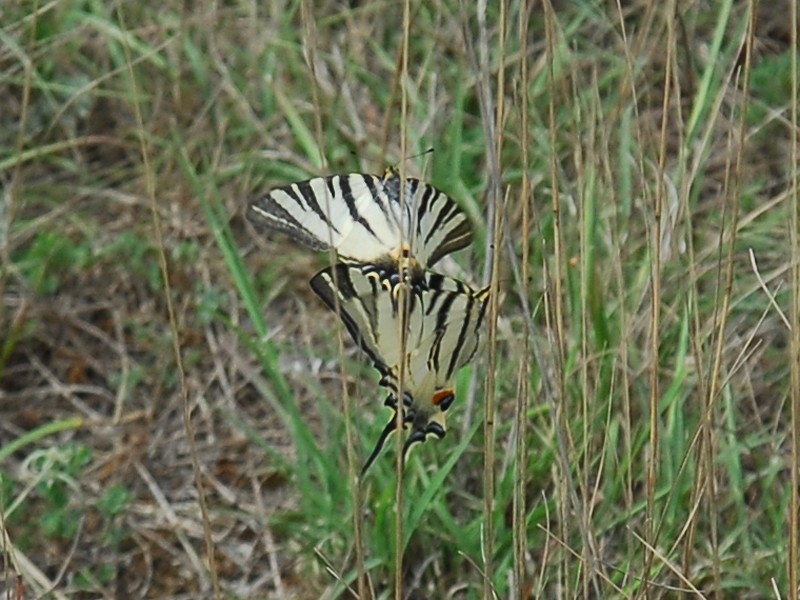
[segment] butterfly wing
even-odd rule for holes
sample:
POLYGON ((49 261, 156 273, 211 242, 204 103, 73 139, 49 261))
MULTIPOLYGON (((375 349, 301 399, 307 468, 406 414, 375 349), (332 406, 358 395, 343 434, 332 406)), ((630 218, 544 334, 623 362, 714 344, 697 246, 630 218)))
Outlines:
MULTIPOLYGON (((426 289, 408 294, 408 308, 405 347, 407 380, 404 387, 414 400, 419 395, 432 395, 444 387, 451 386, 456 372, 473 358, 483 338, 483 323, 489 295, 489 288, 476 291, 454 279, 437 274, 427 274, 426 289)), ((397 391, 397 380, 401 357, 402 314, 398 297, 399 286, 392 287, 373 273, 365 273, 358 266, 339 264, 321 271, 312 278, 311 287, 332 311, 338 311, 351 337, 368 356, 384 377, 392 383, 386 386, 397 391)))
POLYGON ((371 263, 389 254, 396 248, 400 235, 396 217, 390 212, 392 208, 381 178, 364 174, 349 174, 316 178, 275 189, 252 204, 249 213, 253 221, 287 234, 302 243, 316 250, 325 250, 333 246, 342 258, 363 263, 371 263))
POLYGON ((406 211, 403 231, 417 260, 426 267, 432 266, 444 256, 464 247, 471 243, 472 239, 471 225, 468 219, 455 202, 448 195, 431 185, 414 178, 407 178, 405 188, 405 202, 400 202, 400 177, 396 170, 390 170, 385 180, 387 193, 392 201, 406 207, 406 211))
MULTIPOLYGON (((364 273, 360 267, 341 263, 318 272, 311 280, 310 285, 315 292, 331 310, 338 313, 355 343, 368 355, 374 365, 384 377, 388 377, 400 362, 401 350, 401 309, 398 295, 401 288, 397 286, 392 287, 375 273, 364 273)), ((418 298, 410 293, 408 297, 409 306, 407 318, 406 349, 416 347, 423 333, 422 312, 417 308, 418 298)))
POLYGON ((416 355, 412 356, 412 372, 427 370, 435 375, 435 385, 438 390, 451 385, 457 371, 472 359, 480 346, 483 336, 483 324, 489 296, 489 287, 475 291, 468 286, 454 279, 437 274, 430 274, 427 279, 427 288, 422 294, 422 303, 424 315, 424 333, 419 342, 416 355))
POLYGON ((316 250, 335 249, 340 258, 350 262, 364 264, 384 264, 401 259, 406 248, 422 267, 431 266, 447 254, 468 245, 472 239, 471 227, 467 218, 454 201, 438 189, 417 179, 407 178, 405 182, 405 194, 401 195, 400 177, 396 170, 388 170, 385 178, 364 174, 348 174, 316 178, 275 189, 251 205, 248 214, 254 222, 282 232, 316 250))

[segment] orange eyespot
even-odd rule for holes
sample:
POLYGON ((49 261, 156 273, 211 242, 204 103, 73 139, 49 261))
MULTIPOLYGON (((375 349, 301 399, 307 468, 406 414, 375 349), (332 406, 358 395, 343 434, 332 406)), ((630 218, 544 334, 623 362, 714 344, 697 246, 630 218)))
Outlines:
POLYGON ((446 401, 452 398, 454 394, 453 390, 449 389, 437 391, 433 396, 432 401, 434 405, 438 406, 444 401, 446 401))

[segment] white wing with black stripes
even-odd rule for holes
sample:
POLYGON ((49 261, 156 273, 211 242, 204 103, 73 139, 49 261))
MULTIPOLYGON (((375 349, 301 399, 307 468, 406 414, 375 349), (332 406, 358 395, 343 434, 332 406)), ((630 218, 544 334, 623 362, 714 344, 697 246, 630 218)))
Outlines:
MULTIPOLYGON (((402 411, 403 424, 411 429, 405 444, 406 452, 414 443, 423 441, 430 436, 442 438, 446 431, 444 414, 455 398, 454 381, 457 371, 475 356, 483 336, 483 322, 489 295, 488 288, 476 292, 461 282, 438 274, 426 274, 424 285, 418 288, 393 285, 359 266, 339 264, 318 273, 311 281, 311 287, 332 310, 338 311, 351 336, 367 355, 382 375, 381 384, 391 390, 385 404, 396 411, 402 411), (397 401, 401 394, 399 377, 403 346, 405 350, 405 372, 402 384, 402 402, 397 401), (402 312, 400 294, 407 294, 407 315, 402 312), (405 326, 405 345, 402 341, 403 322, 405 326)), ((368 467, 379 453, 387 436, 395 430, 394 416, 386 426, 364 468, 368 467)))
POLYGON ((411 255, 422 269, 432 266, 444 256, 469 244, 472 238, 471 227, 466 216, 452 199, 438 189, 417 179, 405 178, 405 193, 401 194, 401 179, 396 169, 389 169, 384 177, 366 174, 347 174, 316 178, 275 189, 251 205, 248 214, 253 221, 280 231, 317 250, 334 248, 340 259, 349 262, 382 266, 397 263, 411 255))

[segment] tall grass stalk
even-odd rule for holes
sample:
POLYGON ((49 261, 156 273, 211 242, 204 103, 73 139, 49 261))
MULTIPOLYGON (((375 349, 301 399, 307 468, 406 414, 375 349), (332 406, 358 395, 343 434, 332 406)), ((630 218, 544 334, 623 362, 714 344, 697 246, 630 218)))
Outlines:
MULTIPOLYGON (((531 330, 529 318, 524 318, 523 323, 521 354, 518 368, 517 391, 514 418, 516 441, 514 463, 514 482, 512 532, 514 548, 514 574, 513 591, 517 600, 522 600, 528 595, 526 591, 529 587, 526 554, 528 539, 526 528, 527 516, 526 488, 528 447, 527 440, 527 418, 529 403, 531 365, 530 342, 531 330)), ((527 316, 532 312, 529 300, 531 296, 530 281, 530 204, 529 151, 530 139, 528 129, 529 102, 528 89, 528 38, 529 8, 526 0, 520 4, 518 15, 518 42, 521 54, 517 79, 523 84, 519 87, 520 137, 522 174, 518 198, 522 216, 521 269, 520 279, 518 283, 520 303, 527 316)))
MULTIPOLYGON (((133 106, 147 194, 158 252, 159 266, 161 272, 175 363, 178 372, 179 390, 183 412, 183 422, 188 443, 194 477, 194 484, 202 519, 207 565, 215 599, 221 599, 222 595, 217 568, 216 549, 213 541, 203 475, 198 455, 194 427, 192 420, 192 405, 190 401, 179 331, 174 304, 170 274, 165 247, 165 237, 157 203, 156 180, 151 161, 151 148, 147 138, 142 108, 139 102, 134 101, 133 106)), ((133 67, 129 36, 121 35, 121 42, 126 64, 128 65, 128 81, 133 99, 139 97, 137 77, 133 67)), ((124 10, 119 6, 117 13, 122 31, 126 31, 124 10)))
MULTIPOLYGON (((788 198, 792 271, 791 272, 792 289, 790 355, 791 359, 790 374, 791 385, 790 398, 790 408, 792 440, 791 499, 789 521, 788 582, 790 599, 797 600, 800 583, 798 572, 798 564, 800 560, 800 154, 798 137, 795 133, 792 137, 791 148, 791 161, 793 173, 790 184, 791 192, 788 198)), ((797 52, 791 52, 791 107, 790 112, 792 131, 796 132, 800 130, 800 121, 798 114, 800 75, 797 52)), ((799 16, 797 2, 789 1, 791 18, 790 37, 792 48, 800 48, 798 30, 799 16)))

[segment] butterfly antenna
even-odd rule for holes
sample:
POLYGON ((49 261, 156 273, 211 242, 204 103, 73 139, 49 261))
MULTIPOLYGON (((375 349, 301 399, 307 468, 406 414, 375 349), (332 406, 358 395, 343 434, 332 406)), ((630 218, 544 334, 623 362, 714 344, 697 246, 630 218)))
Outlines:
POLYGON ((396 410, 395 413, 382 431, 373 450, 362 469, 361 474, 362 477, 380 453, 388 437, 396 428, 396 410))
MULTIPOLYGON (((435 149, 433 147, 429 147, 429 148, 416 154, 411 155, 404 158, 403 160, 410 160, 430 154, 434 153, 435 149)), ((399 172, 399 169, 397 165, 389 168, 395 172, 399 172)))
POLYGON ((431 154, 436 150, 432 147, 429 147, 429 148, 417 154, 409 156, 410 157, 407 158, 412 159, 427 155, 427 154, 431 154))

